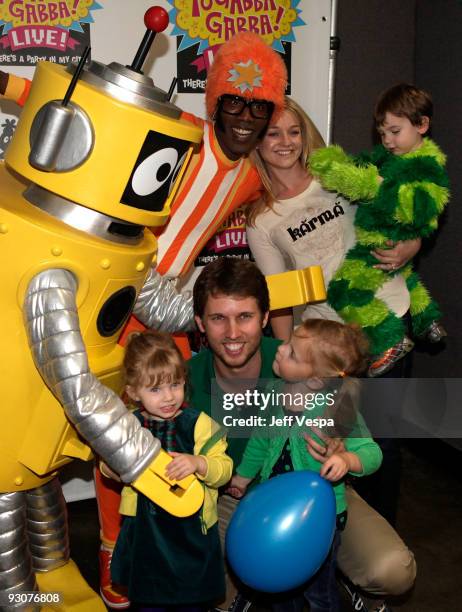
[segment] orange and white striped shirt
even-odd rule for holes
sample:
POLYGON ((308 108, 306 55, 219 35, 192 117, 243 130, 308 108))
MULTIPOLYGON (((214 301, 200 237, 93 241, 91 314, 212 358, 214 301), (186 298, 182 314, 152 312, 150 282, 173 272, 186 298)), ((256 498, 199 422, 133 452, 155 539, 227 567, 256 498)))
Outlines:
POLYGON ((31 81, 28 79, 4 72, 0 70, 0 98, 4 98, 8 100, 11 100, 22 107, 27 99, 31 86, 31 81))
POLYGON ((165 226, 154 230, 158 237, 157 272, 171 278, 181 277, 187 273, 198 254, 230 214, 240 205, 257 199, 261 192, 261 182, 256 170, 246 157, 233 162, 224 155, 219 145, 214 132, 213 123, 185 113, 183 117, 202 127, 204 131, 203 142, 199 151, 193 154, 173 203, 169 220, 165 226))

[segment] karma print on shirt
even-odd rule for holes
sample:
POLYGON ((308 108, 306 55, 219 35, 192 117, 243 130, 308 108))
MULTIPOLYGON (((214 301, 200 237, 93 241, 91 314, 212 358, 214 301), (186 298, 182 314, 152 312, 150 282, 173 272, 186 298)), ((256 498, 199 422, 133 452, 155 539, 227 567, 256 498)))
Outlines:
POLYGON ((306 234, 311 232, 324 225, 325 223, 333 220, 339 216, 344 214, 344 210, 338 200, 332 209, 333 210, 328 209, 321 212, 317 215, 313 216, 310 218, 304 218, 298 227, 288 227, 287 231, 294 242, 306 234))
POLYGON ((347 246, 345 241, 350 242, 350 231, 345 232, 347 226, 352 224, 350 217, 355 213, 349 209, 345 210, 345 203, 338 199, 332 199, 324 197, 310 197, 308 206, 298 207, 285 217, 271 232, 271 238, 275 245, 290 261, 290 268, 295 269, 300 267, 297 262, 303 261, 305 266, 312 265, 325 265, 329 267, 339 265, 347 246))

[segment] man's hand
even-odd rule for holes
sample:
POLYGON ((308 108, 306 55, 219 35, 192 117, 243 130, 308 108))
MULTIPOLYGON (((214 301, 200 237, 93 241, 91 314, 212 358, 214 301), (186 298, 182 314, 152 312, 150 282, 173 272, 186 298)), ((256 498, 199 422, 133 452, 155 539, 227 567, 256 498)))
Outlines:
POLYGON ((169 452, 169 455, 174 459, 166 466, 166 476, 171 480, 180 480, 192 474, 198 474, 202 476, 205 476, 207 472, 207 463, 204 457, 182 453, 173 452, 169 452))
POLYGON ((387 245, 391 248, 376 249, 370 253, 380 262, 373 267, 387 271, 397 270, 405 265, 417 254, 421 247, 421 239, 419 238, 409 240, 396 242, 396 243, 391 240, 387 241, 387 245))

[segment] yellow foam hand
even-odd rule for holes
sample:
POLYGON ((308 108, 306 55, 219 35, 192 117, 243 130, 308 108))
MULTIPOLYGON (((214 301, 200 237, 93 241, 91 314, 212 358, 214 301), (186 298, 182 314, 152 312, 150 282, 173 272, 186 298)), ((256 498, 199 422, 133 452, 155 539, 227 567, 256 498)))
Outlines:
POLYGON ((184 517, 192 515, 201 507, 204 497, 204 492, 202 484, 192 475, 178 481, 170 480, 166 475, 166 468, 168 464, 173 459, 162 449, 149 466, 132 484, 132 486, 171 514, 178 517, 184 517))
POLYGON ((297 270, 266 276, 267 283, 270 296, 270 309, 274 310, 326 300, 326 292, 322 270, 320 266, 311 266, 301 270, 297 270))

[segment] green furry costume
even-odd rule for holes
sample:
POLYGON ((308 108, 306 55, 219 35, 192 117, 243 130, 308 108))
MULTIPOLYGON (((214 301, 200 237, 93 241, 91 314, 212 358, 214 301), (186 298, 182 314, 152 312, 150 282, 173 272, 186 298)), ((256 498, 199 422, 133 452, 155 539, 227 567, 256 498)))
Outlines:
POLYGON ((403 339, 405 332, 403 321, 381 300, 374 296, 378 290, 394 273, 403 275, 410 293, 412 325, 414 334, 424 336, 432 322, 440 319, 440 310, 409 264, 397 272, 388 272, 372 267, 378 262, 370 252, 376 248, 386 248, 388 239, 394 242, 428 236, 437 228, 438 218, 449 198, 448 178, 444 168, 445 156, 434 142, 426 137, 418 150, 399 156, 393 155, 381 145, 374 148, 371 153, 364 153, 355 158, 348 156, 339 146, 330 146, 313 153, 309 161, 310 171, 328 191, 336 191, 350 200, 359 204, 355 219, 357 243, 347 253, 344 261, 329 284, 327 294, 328 302, 345 321, 359 324, 369 337, 371 353, 377 356, 403 339), (384 179, 379 185, 378 176, 384 179))

